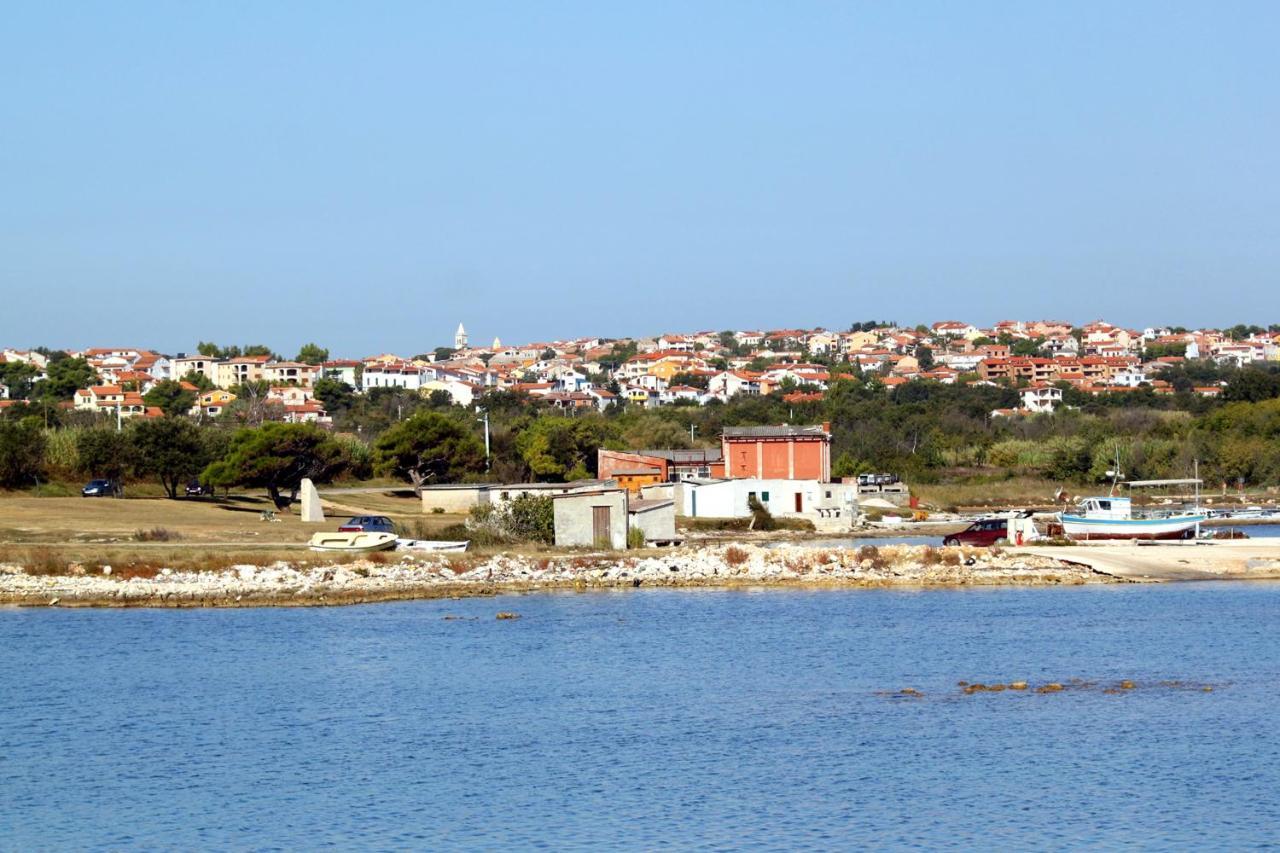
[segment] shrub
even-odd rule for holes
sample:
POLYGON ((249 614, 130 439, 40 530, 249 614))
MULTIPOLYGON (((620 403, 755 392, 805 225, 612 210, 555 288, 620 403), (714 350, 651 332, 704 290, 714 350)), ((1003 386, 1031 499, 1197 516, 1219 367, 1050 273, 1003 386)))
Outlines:
POLYGON ((45 546, 30 548, 21 562, 25 573, 29 575, 39 575, 44 576, 66 574, 68 567, 68 561, 51 548, 45 546))
POLYGON ((748 497, 748 506, 753 518, 753 523, 752 528, 756 530, 767 531, 776 530, 777 524, 769 510, 760 503, 754 495, 748 497))
POLYGON ((167 542, 180 539, 182 538, 181 534, 161 527, 156 527, 149 530, 140 529, 134 532, 134 540, 141 542, 167 542))
POLYGON ((504 544, 514 542, 538 542, 550 544, 554 541, 554 511, 551 496, 521 495, 501 505, 484 504, 473 507, 465 527, 471 539, 478 544, 504 544))
POLYGON ((740 566, 749 560, 749 554, 744 550, 736 546, 729 546, 723 553, 723 558, 726 564, 732 567, 740 566))
POLYGON ((882 568, 887 564, 884 558, 881 554, 879 548, 873 545, 864 545, 859 548, 857 554, 857 558, 860 563, 870 561, 873 568, 882 568))
POLYGON ((630 549, 639 549, 645 547, 646 541, 644 531, 637 527, 629 527, 627 535, 627 547, 630 549))

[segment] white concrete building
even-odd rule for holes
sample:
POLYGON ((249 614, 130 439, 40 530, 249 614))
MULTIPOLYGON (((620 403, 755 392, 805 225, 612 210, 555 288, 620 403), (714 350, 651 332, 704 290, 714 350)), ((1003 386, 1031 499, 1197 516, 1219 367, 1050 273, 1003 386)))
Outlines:
POLYGON ((1054 386, 1045 384, 1040 384, 1021 389, 1019 393, 1022 401, 1022 410, 1034 413, 1052 413, 1062 400, 1062 390, 1054 386))

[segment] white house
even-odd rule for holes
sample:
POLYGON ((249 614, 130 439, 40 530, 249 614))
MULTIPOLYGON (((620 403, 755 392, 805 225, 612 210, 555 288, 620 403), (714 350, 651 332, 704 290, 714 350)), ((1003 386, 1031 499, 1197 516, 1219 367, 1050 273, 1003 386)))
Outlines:
POLYGON ((425 380, 425 373, 424 369, 412 364, 402 362, 394 364, 366 364, 363 373, 362 382, 364 390, 376 388, 400 388, 408 390, 420 390, 425 380))
POLYGON ((1041 383, 1021 389, 1019 393, 1022 401, 1022 410, 1034 413, 1052 413, 1062 400, 1062 390, 1052 385, 1041 383))
POLYGON ((478 386, 446 374, 439 378, 426 381, 420 386, 420 394, 428 395, 435 391, 442 391, 448 394, 454 404, 462 406, 470 406, 479 392, 478 386))
POLYGON ((783 480, 742 478, 722 480, 695 479, 682 482, 675 492, 678 513, 687 517, 742 518, 750 515, 749 503, 753 497, 773 515, 783 517, 852 515, 856 502, 857 488, 855 484, 823 483, 816 480, 783 480))
POLYGON ((1122 368, 1115 371, 1110 378, 1110 385, 1135 388, 1149 381, 1147 376, 1142 368, 1137 366, 1122 368))
POLYGON ((321 377, 341 382, 358 391, 361 387, 359 377, 362 366, 360 362, 352 360, 336 360, 325 362, 321 366, 321 377))
POLYGON ((708 383, 708 390, 711 395, 723 399, 727 399, 738 394, 759 395, 761 391, 759 378, 753 374, 740 371, 723 371, 711 377, 708 383))

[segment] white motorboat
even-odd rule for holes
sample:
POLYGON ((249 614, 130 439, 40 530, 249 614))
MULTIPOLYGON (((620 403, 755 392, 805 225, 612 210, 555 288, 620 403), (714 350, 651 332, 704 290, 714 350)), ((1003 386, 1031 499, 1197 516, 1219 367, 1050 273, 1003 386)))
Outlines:
POLYGON ((465 552, 469 545, 469 540, 457 541, 431 540, 398 539, 397 544, 397 550, 408 550, 452 553, 465 552))
POLYGON ((395 533, 357 531, 318 532, 312 536, 309 543, 311 550, 320 551, 334 551, 352 553, 364 553, 385 550, 395 547, 397 540, 395 533))

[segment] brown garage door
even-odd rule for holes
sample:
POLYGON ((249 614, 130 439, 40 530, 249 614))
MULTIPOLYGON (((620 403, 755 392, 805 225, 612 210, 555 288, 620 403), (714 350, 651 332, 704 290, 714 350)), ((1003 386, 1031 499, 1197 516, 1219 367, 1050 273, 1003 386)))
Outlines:
POLYGON ((597 547, 610 547, 611 543, 610 529, 610 506, 594 506, 592 510, 593 520, 593 541, 597 547))

